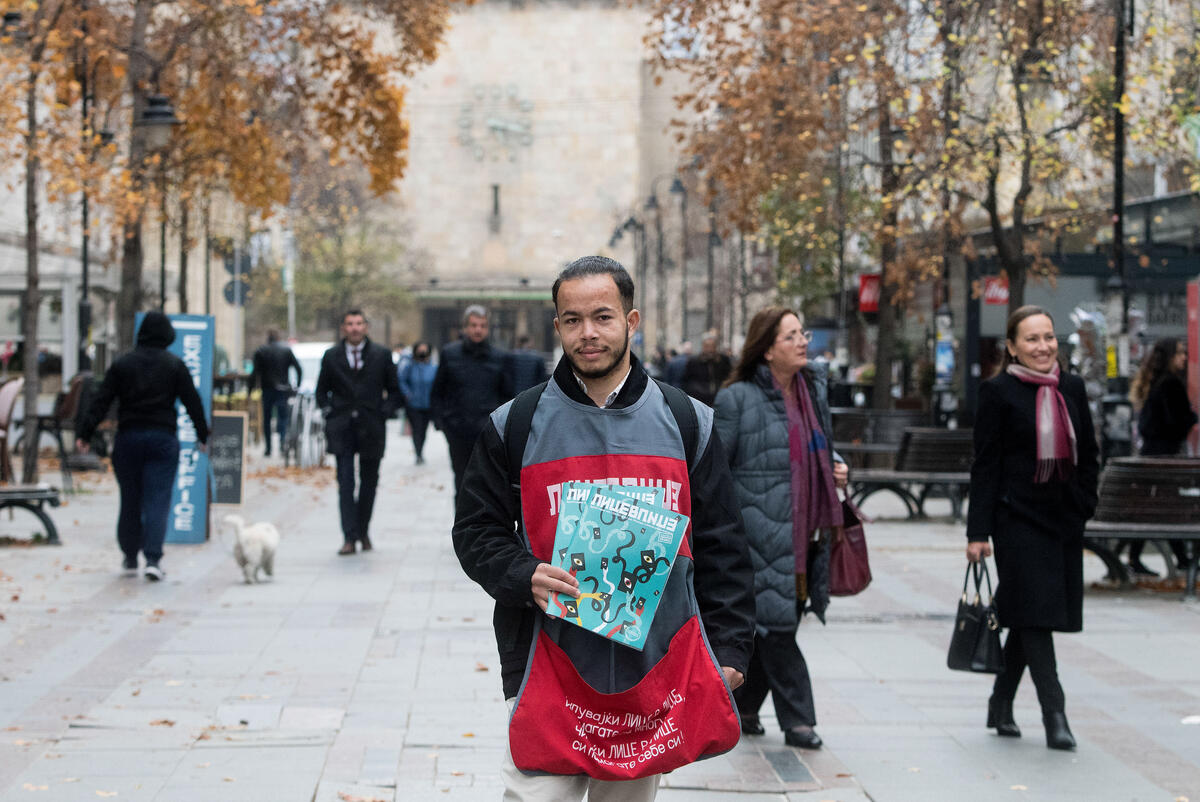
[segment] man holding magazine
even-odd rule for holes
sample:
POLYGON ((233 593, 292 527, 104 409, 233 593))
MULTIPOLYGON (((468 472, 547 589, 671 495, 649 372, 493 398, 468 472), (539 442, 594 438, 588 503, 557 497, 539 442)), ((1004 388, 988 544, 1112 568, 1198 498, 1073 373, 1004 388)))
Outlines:
POLYGON ((696 760, 726 752, 736 744, 740 730, 731 690, 742 683, 753 639, 753 574, 726 458, 712 424, 712 411, 674 389, 651 380, 628 346, 641 318, 633 304, 634 284, 623 266, 604 257, 583 257, 565 268, 554 284, 555 325, 565 353, 549 382, 528 390, 494 412, 475 446, 459 495, 452 539, 464 571, 496 600, 494 619, 505 696, 512 711, 504 773, 508 799, 652 800, 661 774, 696 760), (583 518, 560 522, 560 515, 595 515, 594 544, 555 549, 583 518), (664 534, 656 547, 635 544, 649 522, 677 523, 680 538, 664 534), (619 562, 618 582, 606 582, 598 572, 619 562))

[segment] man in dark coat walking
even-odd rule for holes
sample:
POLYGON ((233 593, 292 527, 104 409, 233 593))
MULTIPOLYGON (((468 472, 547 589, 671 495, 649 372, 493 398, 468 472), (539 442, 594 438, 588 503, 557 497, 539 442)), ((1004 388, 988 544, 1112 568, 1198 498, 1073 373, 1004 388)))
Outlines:
POLYGON ((316 388, 316 399, 324 414, 327 449, 336 459, 341 521, 344 543, 338 554, 353 555, 359 542, 363 552, 373 549, 368 532, 386 439, 386 420, 395 415, 402 398, 390 351, 367 338, 368 323, 360 309, 350 309, 343 315, 342 328, 343 339, 324 353, 316 388), (356 499, 354 457, 358 455, 359 485, 356 499))
POLYGON ((689 357, 683 371, 682 389, 689 395, 711 407, 719 390, 732 371, 732 360, 719 350, 718 334, 711 332, 703 337, 700 355, 689 357))
POLYGON ((459 342, 448 344, 441 349, 441 358, 431 393, 431 412, 433 420, 446 436, 455 480, 456 497, 462 483, 462 477, 474 446, 492 411, 513 397, 511 379, 506 368, 506 354, 490 344, 487 311, 480 305, 471 305, 464 311, 462 336, 459 342))
POLYGON ((541 354, 531 348, 531 338, 527 335, 522 335, 517 342, 517 348, 509 354, 509 363, 508 372, 510 377, 511 391, 514 396, 523 390, 541 383, 549 378, 545 362, 541 354))
POLYGON ((295 393, 295 388, 302 380, 303 371, 300 364, 289 346, 279 340, 279 333, 273 329, 267 333, 268 341, 257 349, 253 356, 253 370, 250 382, 251 390, 257 383, 261 388, 262 414, 262 427, 265 444, 265 456, 271 456, 271 418, 274 413, 281 451, 283 450, 289 423, 288 399, 295 393), (296 385, 291 384, 289 374, 293 367, 296 373, 296 385))

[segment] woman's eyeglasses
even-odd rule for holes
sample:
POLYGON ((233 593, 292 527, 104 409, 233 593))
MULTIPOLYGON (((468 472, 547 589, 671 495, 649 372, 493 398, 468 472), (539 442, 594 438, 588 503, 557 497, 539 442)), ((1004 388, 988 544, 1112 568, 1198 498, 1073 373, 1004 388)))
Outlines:
POLYGON ((787 343, 796 343, 798 338, 802 339, 805 343, 811 343, 814 334, 808 330, 801 330, 799 333, 793 332, 786 335, 780 335, 776 340, 787 343))

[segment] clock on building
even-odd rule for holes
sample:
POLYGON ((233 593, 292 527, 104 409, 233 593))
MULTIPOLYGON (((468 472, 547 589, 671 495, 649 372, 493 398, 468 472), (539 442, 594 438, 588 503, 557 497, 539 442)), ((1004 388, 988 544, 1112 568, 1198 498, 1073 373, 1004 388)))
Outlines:
POLYGON ((476 161, 516 161, 522 148, 528 148, 533 142, 532 120, 533 102, 520 98, 516 84, 496 85, 473 86, 470 99, 462 104, 458 120, 458 142, 471 153, 476 161))

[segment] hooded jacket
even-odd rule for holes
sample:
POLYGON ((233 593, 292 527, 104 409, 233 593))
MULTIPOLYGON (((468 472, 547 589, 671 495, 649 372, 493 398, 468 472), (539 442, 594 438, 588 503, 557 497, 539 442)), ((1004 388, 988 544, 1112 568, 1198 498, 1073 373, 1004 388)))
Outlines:
POLYGON ((198 441, 205 444, 209 431, 200 397, 189 371, 183 360, 165 350, 175 340, 175 331, 167 316, 155 310, 146 314, 138 331, 135 348, 117 359, 105 375, 102 385, 90 404, 77 436, 84 441, 90 440, 97 426, 106 416, 114 400, 118 401, 118 431, 143 430, 163 430, 175 435, 177 429, 176 398, 182 402, 195 428, 198 441))

